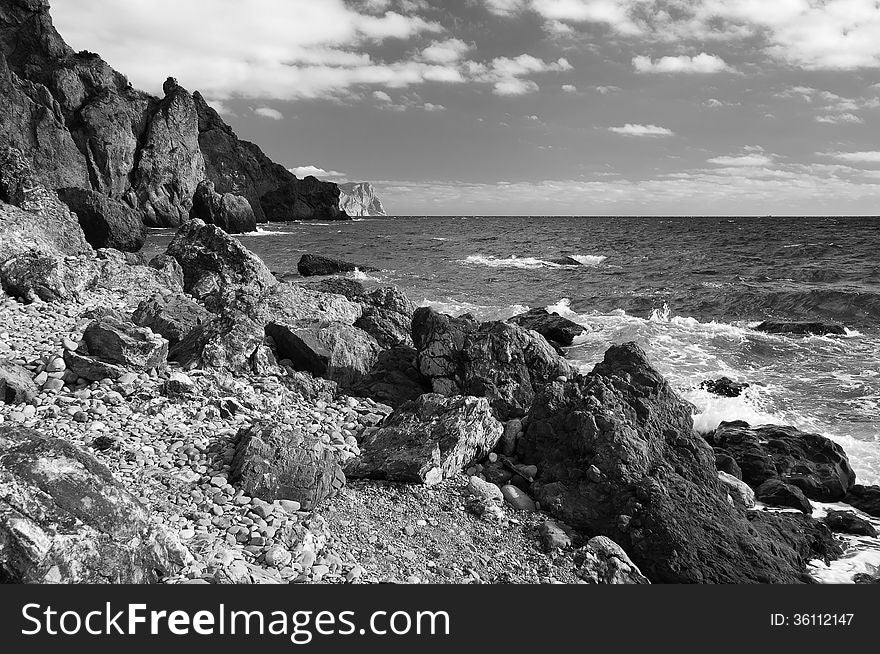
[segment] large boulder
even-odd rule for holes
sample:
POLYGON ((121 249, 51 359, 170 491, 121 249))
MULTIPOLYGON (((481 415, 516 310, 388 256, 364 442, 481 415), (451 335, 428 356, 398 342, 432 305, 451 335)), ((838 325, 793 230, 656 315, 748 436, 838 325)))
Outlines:
POLYGON ((523 416, 543 386, 561 376, 572 375, 573 369, 544 338, 536 333, 505 322, 478 323, 469 316, 454 318, 425 307, 416 310, 413 319, 413 338, 418 354, 418 366, 420 371, 431 383, 433 391, 444 395, 456 395, 461 394, 487 398, 500 420, 523 416))
POLYGON ((8 295, 21 298, 30 303, 39 299, 49 302, 76 299, 97 280, 99 272, 93 261, 83 258, 67 257, 39 252, 29 252, 9 258, 0 265, 0 286, 8 295))
POLYGON ((575 553, 574 560, 577 576, 588 584, 630 584, 639 585, 650 584, 649 580, 642 575, 638 568, 629 558, 623 549, 615 542, 605 536, 597 536, 590 539, 586 545, 575 553))
POLYGON ((357 270, 364 271, 376 271, 376 269, 368 266, 363 266, 340 260, 330 258, 318 255, 304 254, 300 259, 297 265, 297 270, 303 276, 307 276, 332 275, 342 273, 353 272, 357 270))
POLYGON ((363 309, 361 305, 351 301, 339 294, 328 293, 291 283, 279 283, 270 287, 261 295, 249 295, 240 294, 228 305, 226 309, 238 311, 247 315, 257 322, 264 324, 275 322, 292 324, 301 322, 322 321, 352 325, 361 317, 363 309))
POLYGON ((114 200, 90 190, 72 187, 59 189, 59 198, 76 214, 86 239, 93 248, 113 248, 121 251, 136 252, 142 248, 146 237, 146 232, 140 216, 126 204, 114 200))
POLYGON ((536 331, 550 341, 563 346, 571 346, 575 338, 587 331, 584 327, 555 313, 551 313, 544 308, 536 308, 513 317, 508 320, 526 329, 536 331))
POLYGON ((493 416, 486 398, 464 397, 447 398, 436 394, 427 394, 402 406, 389 416, 380 429, 365 438, 361 445, 361 455, 347 462, 345 472, 350 477, 379 479, 431 485, 456 474, 487 455, 501 438, 503 427, 493 416))
POLYGON ((851 487, 848 493, 843 499, 844 502, 874 517, 880 517, 880 486, 866 486, 857 484, 851 487))
POLYGON ((810 502, 799 487, 786 483, 779 478, 771 478, 764 482, 755 489, 755 498, 765 504, 772 506, 793 508, 799 510, 808 515, 812 514, 813 508, 810 502))
POLYGON ((715 449, 716 455, 728 455, 734 459, 740 468, 743 480, 755 489, 770 479, 777 479, 801 489, 807 498, 823 502, 839 502, 855 482, 855 475, 841 446, 822 435, 801 432, 793 427, 784 427, 769 425, 750 427, 746 422, 722 422, 717 429, 704 437, 715 449))
POLYGON ((179 572, 192 561, 192 556, 171 533, 153 522, 147 509, 115 480, 109 469, 72 443, 60 439, 44 437, 29 429, 0 427, 0 581, 18 583, 155 583, 179 572))
POLYGON ((423 394, 431 392, 430 384, 419 372, 416 362, 417 353, 412 347, 400 346, 380 351, 375 363, 361 383, 346 389, 350 393, 366 396, 393 407, 397 407, 406 402, 416 399, 423 394))
POLYGON ((774 321, 765 321, 754 328, 758 331, 774 334, 783 334, 787 333, 801 335, 845 335, 846 331, 843 326, 835 323, 831 323, 815 321, 794 322, 792 321, 774 321))
MULTIPOLYGON (((801 527, 773 518, 758 520, 729 501, 727 489, 719 482, 712 449, 693 430, 692 407, 676 394, 665 379, 650 365, 644 352, 634 343, 611 347, 590 374, 546 385, 530 408, 524 434, 517 441, 519 460, 536 465, 540 473, 530 488, 543 509, 589 536, 605 535, 620 545, 651 582, 692 583, 797 582, 807 580, 806 563, 817 555, 812 523, 809 538, 801 527)), ((821 554, 834 554, 829 546, 821 554)))
POLYGON ((247 199, 241 196, 230 193, 219 194, 215 190, 213 182, 204 179, 197 187, 193 199, 193 204, 190 214, 191 218, 203 220, 206 224, 214 224, 228 233, 244 233, 256 231, 256 218, 253 210, 247 199))
POLYGON ((0 402, 11 404, 20 404, 29 402, 35 398, 39 391, 32 379, 31 373, 26 369, 10 362, 0 360, 0 402))
POLYGON ((289 359, 295 369, 334 381, 345 387, 356 385, 366 377, 376 362, 380 347, 371 336, 358 328, 340 323, 319 322, 292 324, 272 322, 266 325, 266 333, 274 342, 280 359, 289 359))
POLYGON ((222 369, 234 372, 252 372, 254 359, 265 340, 265 333, 263 327, 243 314, 228 313, 217 317, 208 323, 197 326, 169 349, 169 360, 179 363, 185 369, 208 367, 222 369))
POLYGON ((262 261, 239 242, 215 225, 206 225, 202 220, 193 220, 184 224, 168 247, 167 254, 175 258, 183 269, 185 290, 203 303, 211 311, 219 311, 231 303, 238 294, 253 297, 262 295, 266 290, 276 285, 277 281, 262 261))
POLYGON ((106 315, 91 322, 85 329, 82 342, 77 350, 79 354, 91 356, 103 362, 144 370, 161 367, 167 363, 168 341, 148 328, 140 327, 110 315, 106 315))
POLYGON ((833 532, 876 538, 877 532, 873 525, 868 521, 857 516, 854 512, 834 510, 828 512, 822 520, 833 532))
POLYGON ((725 376, 718 379, 705 381, 700 384, 700 388, 705 390, 712 394, 722 397, 732 398, 739 397, 750 385, 747 383, 736 382, 725 376))
POLYGON ((247 495, 267 501, 282 500, 298 501, 305 510, 312 510, 326 498, 336 493, 345 483, 345 477, 340 466, 338 453, 335 449, 322 443, 319 435, 291 429, 283 425, 268 422, 241 428, 239 432, 231 472, 231 480, 247 495))
POLYGON ((165 292, 156 294, 142 301, 132 315, 132 322, 139 326, 148 328, 165 338, 172 347, 197 327, 204 325, 213 320, 214 316, 188 296, 182 293, 165 292))

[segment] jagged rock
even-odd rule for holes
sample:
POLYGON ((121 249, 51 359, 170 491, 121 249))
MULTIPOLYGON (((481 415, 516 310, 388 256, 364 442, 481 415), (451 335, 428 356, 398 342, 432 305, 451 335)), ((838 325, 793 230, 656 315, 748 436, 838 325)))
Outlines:
POLYGON ((364 271, 376 271, 377 269, 367 266, 363 266, 340 260, 328 258, 319 255, 303 254, 297 265, 297 269, 302 276, 310 276, 331 275, 359 270, 364 271))
POLYGON ((148 328, 167 339, 172 347, 194 329, 213 320, 214 316, 189 297, 181 293, 157 293, 141 302, 132 315, 132 322, 139 326, 148 328))
POLYGON ((503 430, 502 426, 492 415, 486 398, 462 397, 448 398, 435 394, 427 394, 402 406, 389 416, 380 429, 365 438, 361 445, 361 455, 347 462, 345 470, 350 477, 370 478, 432 485, 460 472, 489 453, 500 438, 503 430))
POLYGON ((676 395, 666 380, 650 365, 644 352, 634 343, 611 347, 589 375, 578 375, 546 385, 533 403, 517 451, 521 461, 538 465, 539 476, 530 488, 542 509, 589 536, 604 535, 619 543, 651 582, 692 583, 799 582, 808 580, 806 565, 812 558, 834 554, 834 547, 821 537, 823 532, 811 522, 808 529, 785 518, 754 519, 743 509, 732 505, 715 469, 713 450, 693 430, 692 407, 676 395))
POLYGON ((193 204, 190 214, 191 218, 203 220, 206 224, 214 224, 228 233, 243 233, 256 231, 256 218, 253 210, 247 199, 241 196, 230 193, 218 194, 215 190, 213 182, 205 180, 199 183, 193 198, 193 204))
POLYGON ((272 322, 266 325, 266 333, 274 341, 279 358, 292 360, 294 369, 307 372, 336 382, 344 387, 357 385, 365 379, 376 362, 380 347, 369 334, 352 326, 338 323, 287 324, 272 322))
POLYGON ((168 341, 148 328, 139 327, 110 316, 105 316, 90 323, 85 329, 81 346, 78 350, 79 354, 92 356, 103 362, 145 370, 160 367, 166 364, 168 352, 168 341), (84 344, 85 349, 80 351, 84 344))
POLYGON ((338 184, 340 193, 339 200, 339 208, 350 216, 387 216, 386 212, 372 185, 368 182, 357 183, 352 182, 338 184))
POLYGON ((542 308, 534 308, 525 313, 510 318, 509 322, 539 333, 549 341, 557 343, 562 346, 568 346, 572 345, 574 338, 582 334, 586 331, 584 327, 555 313, 551 313, 542 308))
POLYGON ((258 348, 263 345, 265 335, 263 327, 242 314, 226 314, 218 317, 208 323, 197 326, 170 349, 168 359, 177 362, 185 369, 208 367, 241 372, 251 372, 253 363, 253 357, 258 348))
POLYGON ((140 216, 127 205, 111 199, 90 190, 70 187, 59 189, 59 198, 76 214, 86 239, 93 248, 113 248, 121 251, 136 252, 143 247, 146 235, 140 216))
POLYGON ((590 539, 586 545, 576 552, 574 559, 577 576, 590 584, 650 584, 649 580, 641 573, 639 569, 629 558, 624 550, 612 540, 603 536, 597 536, 590 539))
POLYGON ((193 560, 191 555, 170 532, 154 524, 147 509, 113 479, 111 471, 89 454, 67 441, 44 437, 29 429, 0 427, 0 581, 16 583, 155 583, 180 571, 193 560))
POLYGON ((278 283, 267 290, 264 294, 251 296, 239 293, 234 301, 229 304, 228 308, 244 313, 261 324, 272 322, 291 324, 295 323, 321 321, 352 325, 362 316, 362 306, 339 295, 321 292, 295 284, 285 283, 278 283))
POLYGON ((797 509, 808 515, 812 515, 813 507, 802 491, 796 486, 786 483, 779 478, 771 478, 764 482, 755 489, 756 499, 768 505, 793 508, 797 509))
POLYGON ((877 538, 877 532, 871 523, 859 517, 855 513, 848 511, 829 511, 822 520, 833 532, 877 538))
POLYGON ((500 489, 494 484, 475 476, 470 476, 468 480, 466 506, 467 510, 478 516, 499 519, 503 516, 502 508, 504 499, 500 489))
POLYGON ((187 375, 178 371, 172 371, 163 384, 164 392, 168 395, 176 396, 191 394, 196 388, 195 384, 191 378, 187 375))
POLYGON ((63 356, 67 369, 78 377, 91 381, 100 381, 104 379, 118 379, 128 372, 127 369, 119 365, 102 361, 94 357, 75 351, 65 350, 63 356))
POLYGON ((524 415, 539 390, 548 382, 573 373, 570 365, 560 357, 543 337, 535 333, 505 322, 478 323, 468 316, 454 318, 425 307, 416 310, 413 319, 413 340, 418 351, 419 370, 431 382, 433 391, 444 395, 462 394, 488 398, 497 416, 502 420, 524 415))
POLYGON ((336 184, 319 181, 312 177, 300 180, 285 168, 273 162, 254 144, 240 140, 214 109, 208 105, 197 91, 193 97, 199 120, 199 144, 205 160, 205 177, 213 182, 217 193, 231 193, 245 197, 251 205, 258 222, 309 219, 331 220, 348 219, 347 214, 339 209, 339 189, 336 184))
POLYGON ((801 432, 794 428, 766 425, 751 428, 746 422, 722 422, 714 432, 706 435, 707 441, 715 448, 716 454, 726 454, 735 459, 742 472, 742 479, 754 489, 769 479, 778 478, 782 481, 800 488, 808 498, 823 502, 840 501, 855 482, 855 474, 842 447, 824 436, 801 432))
POLYGON ((522 421, 519 419, 511 419, 505 423, 504 432, 501 440, 499 444, 501 453, 507 456, 513 456, 516 450, 516 444, 523 431, 522 421))
POLYGON ((305 510, 309 510, 319 505, 323 500, 337 492, 345 483, 345 477, 339 464, 338 456, 335 449, 323 446, 318 435, 289 429, 281 425, 267 423, 245 427, 239 431, 231 472, 231 481, 248 495, 267 501, 280 500, 291 500, 299 502, 305 510))
POLYGON ((192 220, 183 225, 167 248, 167 254, 174 257, 182 266, 184 277, 184 289, 211 310, 216 312, 230 304, 237 294, 256 297, 278 283, 263 262, 234 238, 215 225, 207 225, 200 220, 192 220))
POLYGON ((737 479, 742 481, 742 471, 735 459, 728 454, 716 451, 715 458, 715 462, 717 470, 724 472, 737 479))
POLYGON ((853 485, 842 501, 874 517, 880 517, 880 486, 875 486, 853 485))
POLYGON ((550 519, 548 519, 539 526, 539 534, 543 547, 546 552, 552 552, 559 549, 564 550, 571 548, 573 543, 572 538, 572 530, 568 526, 550 519))
POLYGON ((789 333, 803 335, 845 335, 846 331, 843 326, 835 323, 817 322, 764 321, 754 328, 758 331, 776 334, 789 333))
POLYGON ((27 369, 7 361, 0 361, 0 401, 9 404, 20 404, 29 402, 35 398, 39 391, 32 379, 32 375, 27 369))
POLYGON ((349 388, 348 392, 372 398, 393 407, 398 407, 404 403, 416 399, 423 394, 431 392, 430 384, 421 374, 416 366, 416 351, 411 347, 402 346, 379 351, 376 362, 362 382, 349 388))
POLYGON ((751 508, 755 506, 755 493, 746 483, 734 476, 719 470, 718 475, 719 479, 726 488, 731 497, 741 505, 747 508, 751 508))
POLYGON ((168 288, 178 288, 183 289, 184 283, 183 269, 179 262, 173 257, 166 254, 159 254, 149 260, 147 265, 165 275, 170 281, 168 288))
POLYGON ((8 295, 22 298, 30 303, 39 299, 49 302, 78 298, 82 292, 95 282, 98 276, 98 270, 93 263, 87 260, 33 252, 12 257, 0 265, 0 285, 8 295))
POLYGON ((701 383, 700 387, 715 395, 731 398, 739 397, 745 389, 751 386, 747 383, 741 383, 735 382, 727 377, 722 377, 716 380, 708 380, 701 383))

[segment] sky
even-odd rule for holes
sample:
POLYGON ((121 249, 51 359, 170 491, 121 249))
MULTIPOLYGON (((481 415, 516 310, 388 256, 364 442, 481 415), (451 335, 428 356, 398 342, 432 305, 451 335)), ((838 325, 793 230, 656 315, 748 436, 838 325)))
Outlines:
POLYGON ((51 0, 54 24, 72 47, 98 52, 137 86, 160 95, 162 83, 170 74, 191 91, 199 90, 242 138, 258 143, 270 157, 297 172, 332 181, 371 181, 391 215, 880 215, 880 3, 876 0, 327 0, 100 0, 51 0))

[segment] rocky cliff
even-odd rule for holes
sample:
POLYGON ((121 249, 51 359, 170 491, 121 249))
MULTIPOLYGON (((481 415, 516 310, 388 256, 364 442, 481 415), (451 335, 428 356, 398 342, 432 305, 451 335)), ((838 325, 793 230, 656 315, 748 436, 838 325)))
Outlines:
POLYGON ((377 197, 374 187, 368 182, 357 183, 353 182, 339 184, 340 195, 339 202, 339 208, 344 211, 350 216, 387 216, 386 212, 381 200, 377 197))
POLYGON ((94 53, 72 51, 52 25, 47 0, 5 0, 0 11, 0 144, 20 148, 49 188, 81 187, 127 203, 151 226, 176 226, 189 217, 193 195, 200 181, 210 180, 219 194, 234 193, 248 200, 258 221, 302 219, 343 219, 347 217, 339 208, 339 191, 336 185, 311 178, 301 180, 270 160, 256 145, 240 140, 198 93, 191 94, 170 77, 163 86, 164 98, 158 98, 133 88, 128 80, 94 53))

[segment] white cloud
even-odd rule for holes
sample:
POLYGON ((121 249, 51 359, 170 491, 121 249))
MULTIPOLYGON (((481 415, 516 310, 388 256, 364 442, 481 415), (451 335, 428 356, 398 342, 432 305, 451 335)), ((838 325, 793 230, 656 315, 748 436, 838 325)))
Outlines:
POLYGON ((532 80, 523 78, 528 75, 551 72, 564 72, 569 71, 573 68, 566 58, 560 58, 551 63, 528 54, 523 54, 513 58, 507 57, 497 57, 487 66, 471 66, 471 72, 475 79, 494 83, 493 91, 496 95, 509 96, 522 95, 535 92, 539 90, 538 84, 532 80))
POLYGON ((392 99, 390 95, 383 91, 377 90, 372 93, 373 98, 383 103, 391 103, 392 99))
POLYGON ((627 123, 622 127, 612 127, 608 130, 614 133, 626 136, 645 137, 664 137, 674 135, 674 132, 666 128, 654 125, 647 125, 627 123))
POLYGON ((523 80, 515 78, 501 79, 495 83, 493 91, 496 95, 505 96, 517 96, 537 92, 540 88, 537 83, 531 80, 523 80))
POLYGON ((774 161, 773 157, 760 151, 736 156, 719 156, 708 159, 708 163, 721 166, 734 167, 760 167, 773 165, 774 161))
POLYGON ((219 114, 226 116, 237 116, 225 101, 219 100, 211 98, 211 99, 206 98, 206 102, 219 114))
POLYGON ((460 39, 453 38, 441 42, 435 41, 429 46, 422 50, 420 55, 423 60, 433 63, 440 64, 448 64, 460 61, 464 55, 471 47, 460 39))
POLYGON ((577 88, 575 85, 569 84, 564 84, 561 88, 564 92, 569 93, 575 93, 577 92, 577 88))
POLYGON ((304 166, 294 167, 289 169, 289 171, 298 177, 303 178, 309 176, 313 176, 320 179, 329 178, 341 178, 345 177, 345 174, 341 172, 330 170, 329 171, 313 165, 306 165, 304 166))
POLYGON ((723 72, 731 69, 721 57, 704 53, 694 56, 666 56, 655 61, 646 56, 637 56, 633 58, 633 65, 636 71, 642 73, 690 73, 709 74, 723 72))
POLYGON ((264 107, 259 107, 253 110, 254 114, 259 116, 273 120, 279 121, 283 119, 284 115, 279 111, 275 109, 268 107, 262 106, 264 107))
POLYGON ((859 152, 840 152, 818 153, 821 156, 827 156, 842 161, 853 163, 880 163, 880 151, 861 151, 859 152))
POLYGON ((851 113, 841 113, 843 114, 820 115, 815 118, 816 122, 830 124, 861 124, 865 121, 860 117, 851 113))
POLYGON ((605 95, 611 94, 620 91, 620 87, 611 85, 603 85, 601 86, 597 86, 596 89, 600 94, 605 95))
POLYGON ((436 104, 427 102, 423 105, 423 109, 428 112, 436 112, 445 111, 446 107, 440 104, 436 104))

